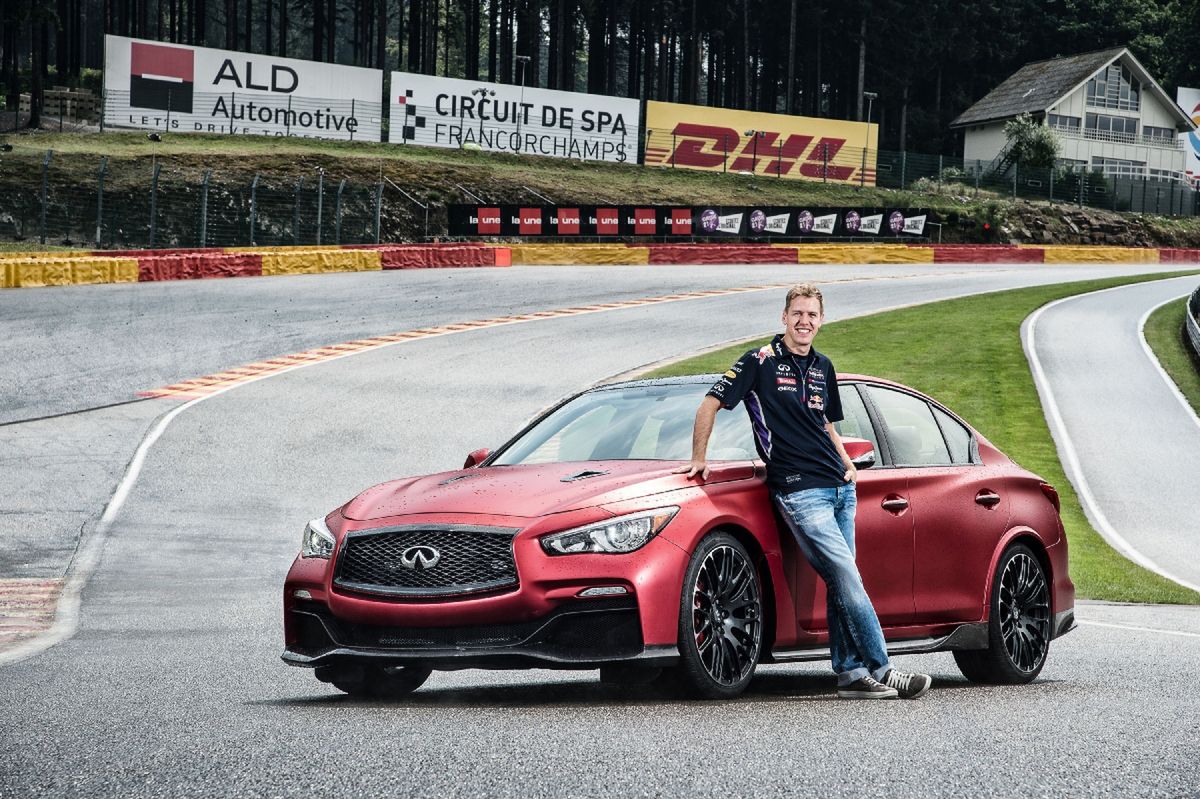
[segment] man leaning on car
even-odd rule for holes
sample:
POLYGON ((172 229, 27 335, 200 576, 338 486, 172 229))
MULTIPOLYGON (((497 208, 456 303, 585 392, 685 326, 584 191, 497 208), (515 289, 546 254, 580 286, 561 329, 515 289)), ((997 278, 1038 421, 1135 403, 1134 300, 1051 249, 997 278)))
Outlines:
POLYGON ((767 482, 771 495, 804 554, 826 584, 828 626, 833 670, 837 673, 838 697, 849 699, 918 698, 932 685, 930 676, 901 672, 890 665, 881 626, 855 563, 854 523, 856 470, 833 424, 843 419, 835 368, 827 357, 813 349, 813 341, 824 321, 823 295, 814 284, 799 284, 788 290, 782 317, 784 330, 766 346, 745 353, 708 392, 696 413, 691 464, 677 470, 691 477, 708 477, 707 448, 717 411, 744 402, 752 422, 757 447, 767 466, 767 482))

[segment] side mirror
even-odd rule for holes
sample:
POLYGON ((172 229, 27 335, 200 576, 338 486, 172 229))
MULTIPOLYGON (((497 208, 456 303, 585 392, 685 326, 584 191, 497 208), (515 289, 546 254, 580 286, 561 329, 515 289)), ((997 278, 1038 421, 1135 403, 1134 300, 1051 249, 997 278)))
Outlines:
POLYGON ((849 437, 843 437, 842 442, 856 469, 866 469, 876 465, 876 457, 874 448, 870 441, 864 439, 849 437))
POLYGON ((467 456, 463 469, 475 468, 489 456, 490 452, 489 448, 480 448, 472 452, 467 456))

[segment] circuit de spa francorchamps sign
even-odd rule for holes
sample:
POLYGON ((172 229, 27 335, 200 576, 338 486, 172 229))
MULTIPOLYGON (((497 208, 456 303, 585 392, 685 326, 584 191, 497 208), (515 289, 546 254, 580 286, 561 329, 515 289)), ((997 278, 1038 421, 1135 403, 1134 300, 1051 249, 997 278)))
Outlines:
POLYGON ((105 36, 104 121, 107 126, 177 132, 268 135, 379 142, 381 138, 383 71, 370 69, 111 36, 105 36))
POLYGON ((488 206, 454 204, 448 207, 449 233, 454 236, 590 237, 635 236, 704 238, 895 238, 907 236, 923 236, 931 215, 927 209, 883 209, 752 206, 522 206, 510 205, 488 206))

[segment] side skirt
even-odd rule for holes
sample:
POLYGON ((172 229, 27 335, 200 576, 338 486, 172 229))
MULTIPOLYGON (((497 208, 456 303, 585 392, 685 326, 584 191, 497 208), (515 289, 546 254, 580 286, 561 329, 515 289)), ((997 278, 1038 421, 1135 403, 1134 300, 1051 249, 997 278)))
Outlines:
MULTIPOLYGON (((988 648, 988 623, 972 623, 961 625, 948 635, 938 638, 929 638, 902 640, 888 643, 887 650, 890 655, 919 654, 950 650, 975 650, 988 648)), ((796 662, 828 660, 831 656, 830 647, 815 647, 774 651, 769 659, 764 658, 764 662, 796 662)))

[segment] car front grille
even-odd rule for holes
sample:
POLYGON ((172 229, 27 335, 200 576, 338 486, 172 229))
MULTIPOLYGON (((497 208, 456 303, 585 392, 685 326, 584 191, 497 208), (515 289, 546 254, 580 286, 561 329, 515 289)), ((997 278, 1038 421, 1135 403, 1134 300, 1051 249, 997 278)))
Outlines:
POLYGON ((435 527, 409 527, 350 532, 347 536, 338 560, 334 581, 335 586, 348 590, 413 597, 437 597, 488 591, 518 585, 512 544, 516 529, 455 525, 435 527))

